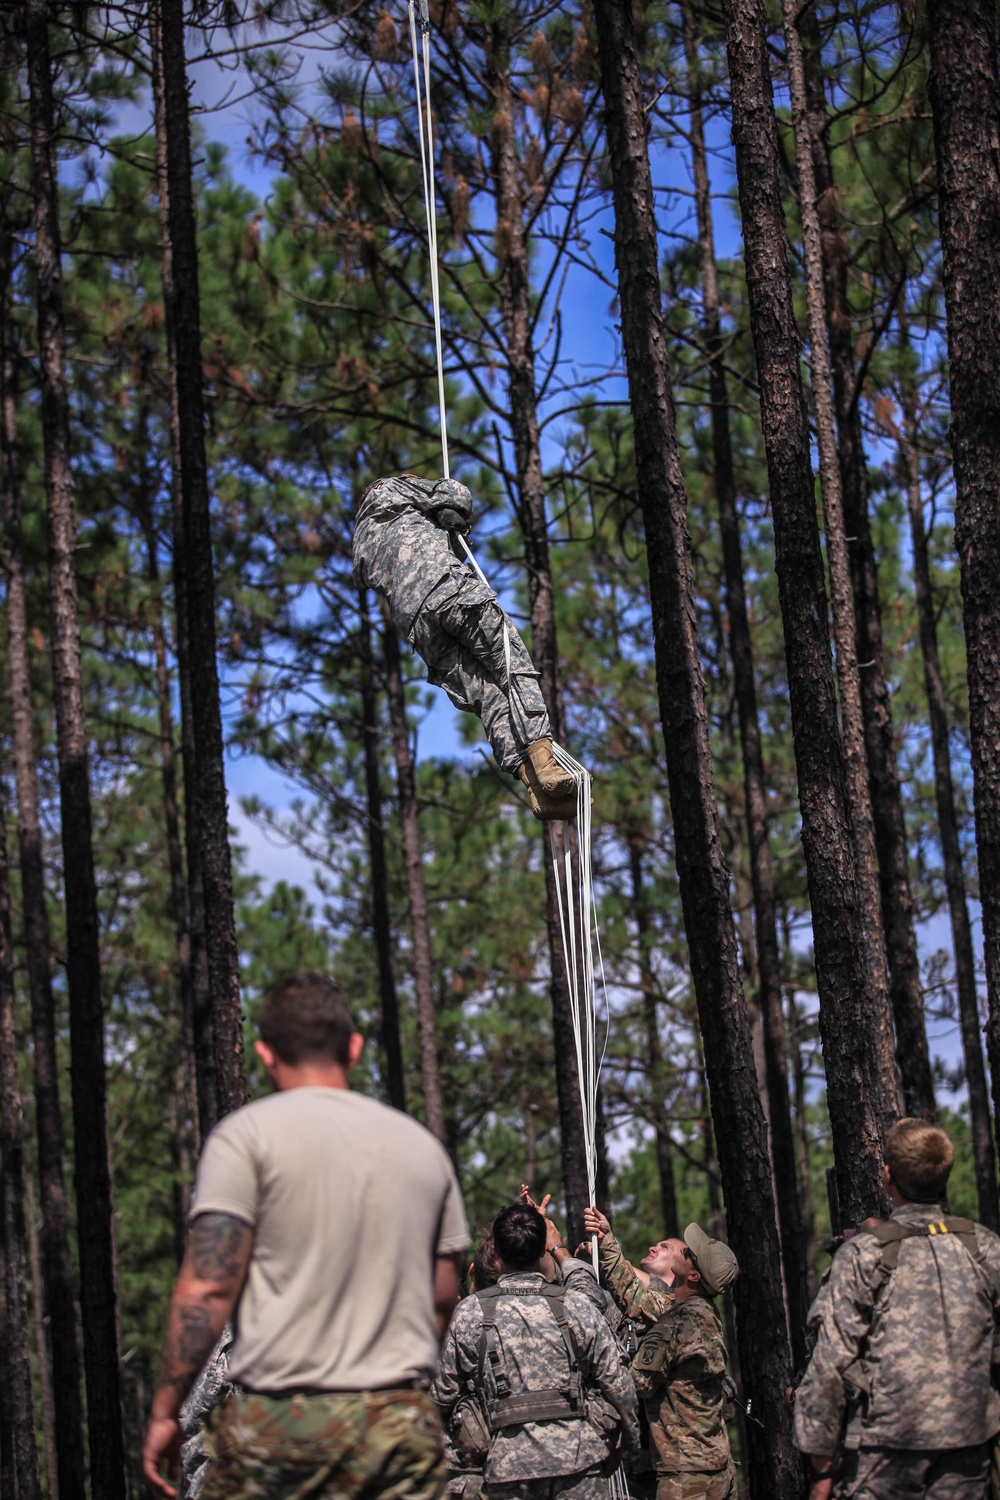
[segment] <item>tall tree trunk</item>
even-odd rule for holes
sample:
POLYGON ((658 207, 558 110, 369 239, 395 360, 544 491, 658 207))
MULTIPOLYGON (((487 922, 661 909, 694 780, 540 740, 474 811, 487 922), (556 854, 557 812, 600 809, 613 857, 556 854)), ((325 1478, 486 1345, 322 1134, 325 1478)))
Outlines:
POLYGON ((680 1238, 680 1230, 665 1091, 666 1082, 659 1028, 656 986, 651 959, 652 938, 648 898, 644 878, 644 856, 645 840, 642 834, 634 830, 628 834, 628 840, 633 912, 636 923, 643 1016, 647 1050, 652 1119, 660 1193, 662 1229, 667 1238, 680 1238))
POLYGON ((856 651, 874 841, 877 854, 882 916, 899 1071, 907 1114, 933 1119, 936 1115, 909 870, 905 822, 882 631, 877 570, 869 520, 869 484, 859 402, 856 391, 853 331, 847 292, 849 253, 842 227, 828 135, 816 7, 797 7, 795 22, 803 71, 800 86, 799 132, 808 136, 814 175, 814 208, 818 217, 836 421, 843 516, 853 591, 856 651))
POLYGON ((595 8, 615 209, 615 242, 623 336, 634 431, 637 487, 645 530, 659 708, 664 735, 678 875, 731 1240, 744 1272, 736 1287, 741 1366, 747 1394, 764 1425, 749 1432, 746 1454, 752 1493, 779 1498, 799 1495, 800 1478, 784 1396, 790 1373, 786 1317, 780 1277, 773 1274, 780 1258, 765 1121, 758 1089, 729 896, 729 874, 719 841, 717 805, 693 598, 693 569, 662 317, 655 210, 646 137, 646 122, 631 0, 598 0, 595 8))
MULTIPOLYGON (((46 1492, 51 1500, 57 1500, 60 1494, 59 1481, 58 1447, 56 1437, 56 1419, 51 1352, 47 1335, 43 1288, 42 1256, 39 1241, 38 1222, 31 1170, 25 1173, 25 1201, 30 1271, 32 1287, 32 1319, 36 1361, 39 1377, 40 1413, 45 1459, 45 1474, 46 1492)), ((82 1448, 82 1421, 75 1434, 82 1448)))
POLYGON ((426 893, 413 760, 410 749, 405 700, 405 690, 396 631, 389 615, 387 602, 379 596, 385 629, 383 633, 387 691, 403 841, 403 851, 410 916, 414 983, 417 1005, 421 1082, 424 1101, 425 1122, 434 1135, 447 1146, 447 1139, 440 1071, 429 917, 426 893))
POLYGON ((165 278, 166 321, 171 332, 176 372, 174 386, 180 442, 180 482, 183 548, 174 557, 175 573, 183 571, 194 766, 186 828, 198 824, 208 972, 215 1060, 217 1112, 221 1116, 245 1102, 246 1084, 238 953, 235 926, 216 645, 216 612, 202 374, 196 221, 193 200, 182 0, 156 0, 158 15, 151 18, 151 27, 158 35, 162 82, 167 191, 167 228, 170 289, 165 278))
POLYGON ((928 0, 927 14, 931 64, 929 84, 934 124, 951 395, 951 436, 956 484, 955 537, 960 561, 968 671, 971 746, 988 1005, 986 1034, 996 1122, 1000 1122, 1000 592, 1000 533, 996 512, 1000 481, 1000 189, 1000 83, 997 60, 997 12, 992 0, 928 0))
POLYGON ((15 1014, 15 971, 11 922, 10 881, 7 850, 5 794, 0 786, 0 1204, 4 1283, 3 1376, 0 1385, 4 1436, 9 1442, 16 1472, 16 1500, 41 1500, 29 1347, 29 1327, 26 1282, 27 1257, 24 1200, 21 1102, 18 1078, 15 1014))
MULTIPOLYGON (((802 55, 794 0, 783 0, 805 265, 806 298, 812 384, 831 597, 846 771, 847 806, 854 843, 856 875, 865 945, 866 987, 872 1019, 877 1028, 878 1106, 884 1136, 899 1114, 893 1027, 860 686, 851 579, 843 511, 825 310, 822 251, 802 55)), ((921 1025, 924 1073, 930 1090, 930 1074, 926 1038, 921 1025)), ((917 1042, 909 1036, 904 1052, 911 1061, 917 1042)))
MULTIPOLYGON (((218 1087, 212 999, 208 968, 202 864, 202 831, 198 818, 186 817, 184 826, 187 875, 187 895, 195 1081, 198 1109, 198 1135, 202 1141, 218 1119, 218 1087)), ((182 479, 181 474, 181 428, 178 395, 178 372, 173 319, 166 318, 170 404, 170 473, 176 651, 181 720, 182 767, 185 810, 197 806, 196 760, 188 634, 182 479)), ((162 22, 159 0, 151 0, 148 7, 153 85, 158 207, 161 249, 161 269, 165 307, 175 301, 173 257, 169 215, 167 120, 163 73, 162 22)))
POLYGON ((145 540, 147 556, 147 577, 151 587, 152 632, 159 727, 160 763, 169 875, 168 915, 174 931, 177 957, 178 1009, 180 1037, 178 1074, 184 1106, 183 1117, 178 1114, 178 1145, 182 1135, 191 1138, 191 1152, 196 1160, 201 1146, 196 1078, 197 1070, 194 1024, 195 1006, 194 981, 177 789, 177 778, 173 712, 156 530, 153 517, 151 492, 144 472, 142 493, 138 498, 139 519, 145 540))
POLYGON ((702 284, 705 348, 708 359, 714 476, 722 545, 729 637, 741 741, 754 912, 760 1008, 764 1046, 772 1160, 794 1357, 797 1364, 802 1360, 807 1307, 805 1291, 805 1247, 798 1191, 789 1091, 773 871, 768 834, 766 785, 754 679, 753 657, 746 601, 730 429, 728 392, 723 357, 719 295, 707 155, 703 124, 698 46, 693 5, 683 3, 682 16, 689 91, 689 114, 702 284))
POLYGON ((373 665, 367 590, 358 589, 360 632, 361 691, 367 810, 367 832, 371 873, 372 921, 379 978, 380 1006, 380 1034, 385 1070, 385 1091, 389 1104, 400 1110, 406 1110, 405 1084, 400 1033, 399 1008, 393 969, 392 938, 388 896, 388 879, 379 756, 380 739, 373 665))
POLYGON ((808 1102, 804 1062, 802 1054, 799 1016, 795 998, 794 988, 790 986, 787 1000, 789 1049, 791 1057, 795 1112, 796 1158, 806 1244, 807 1283, 810 1300, 816 1294, 816 1264, 818 1252, 815 1230, 815 1217, 810 1182, 810 1166, 807 1110, 808 1102))
MULTIPOLYGON (((939 659, 936 620, 923 509, 919 457, 917 395, 908 371, 903 376, 900 469, 907 496, 912 543, 913 571, 935 775, 936 803, 955 959, 956 984, 970 1114, 980 1221, 996 1231, 1000 1228, 996 1159, 991 1131, 989 1093, 982 1051, 974 953, 950 760, 948 712, 939 659)), ((905 314, 900 316, 900 345, 905 349, 907 342, 905 314)))
POLYGON ((885 1209, 876 1048, 865 991, 866 959, 828 631, 826 593, 809 454, 809 433, 799 362, 800 344, 793 313, 787 242, 780 196, 777 135, 767 49, 766 18, 762 0, 724 0, 736 154, 752 329, 760 384, 762 426, 766 450, 805 857, 810 897, 829 1108, 841 1201, 849 1223, 885 1209))
POLYGON ((59 1088, 55 1004, 51 979, 51 955, 34 744, 28 625, 22 546, 21 501, 17 448, 15 373, 8 251, 5 241, 0 336, 2 343, 2 411, 0 415, 0 444, 2 448, 2 561, 7 587, 7 643, 23 921, 31 1018, 36 1131, 41 1210, 43 1283, 35 1284, 35 1295, 48 1320, 52 1360, 57 1465, 48 1472, 50 1489, 63 1500, 83 1500, 85 1480, 83 1424, 73 1270, 69 1242, 69 1217, 64 1171, 65 1146, 59 1088))
MULTIPOLYGON (((524 230, 524 205, 514 141, 508 38, 503 21, 493 22, 488 82, 495 104, 491 130, 492 166, 495 196, 498 285, 508 365, 510 419, 519 497, 518 519, 524 543, 530 606, 532 659, 541 677, 541 688, 555 740, 564 738, 564 718, 537 408, 529 267, 524 230)), ((567 1223, 567 1243, 574 1244, 583 1239, 583 1211, 589 1196, 583 1141, 581 1087, 576 1067, 570 999, 561 945, 556 882, 549 839, 543 830, 547 930, 562 1171, 567 1223)))
POLYGON ((36 222, 35 260, 42 418, 48 522, 51 653, 57 729, 69 992, 75 1188, 91 1487, 102 1500, 115 1500, 126 1493, 115 1275, 112 1196, 108 1145, 99 926, 93 854, 87 732, 85 722, 75 566, 76 533, 70 443, 51 67, 49 53, 47 0, 27 0, 25 11, 36 222))

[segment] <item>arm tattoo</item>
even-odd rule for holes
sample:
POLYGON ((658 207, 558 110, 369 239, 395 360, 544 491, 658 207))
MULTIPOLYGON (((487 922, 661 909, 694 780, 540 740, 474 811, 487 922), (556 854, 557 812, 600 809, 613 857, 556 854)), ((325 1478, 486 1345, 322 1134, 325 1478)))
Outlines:
POLYGON ((196 1217, 191 1226, 187 1250, 187 1261, 192 1274, 201 1280, 227 1283, 237 1276, 245 1265, 247 1245, 252 1233, 250 1226, 241 1218, 221 1213, 207 1213, 196 1217))

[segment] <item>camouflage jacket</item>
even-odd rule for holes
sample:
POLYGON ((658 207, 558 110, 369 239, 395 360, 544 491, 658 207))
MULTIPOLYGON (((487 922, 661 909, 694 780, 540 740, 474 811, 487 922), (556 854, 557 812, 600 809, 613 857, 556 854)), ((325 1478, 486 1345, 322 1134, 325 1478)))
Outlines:
POLYGON ((204 1423, 213 1409, 227 1399, 236 1388, 229 1379, 229 1355, 234 1339, 232 1326, 227 1324, 207 1363, 196 1380, 183 1404, 179 1416, 182 1438, 178 1486, 179 1500, 197 1500, 204 1486, 209 1460, 204 1438, 204 1423))
MULTIPOLYGON (((547 1301, 536 1290, 544 1283, 540 1273, 526 1272, 502 1276, 499 1285, 510 1294, 497 1299, 495 1330, 512 1396, 558 1387, 568 1382, 569 1368, 565 1342, 547 1301)), ((574 1419, 528 1422, 499 1430, 494 1436, 484 1470, 488 1484, 570 1475, 603 1463, 609 1450, 597 1420, 574 1419)), ((638 1441, 637 1409, 633 1385, 608 1325, 593 1302, 569 1284, 565 1291, 565 1309, 584 1379, 584 1396, 599 1395, 619 1413, 630 1441, 638 1441)), ((430 1393, 446 1419, 478 1375, 482 1306, 473 1295, 459 1303, 448 1329, 430 1393)), ((494 1400, 498 1393, 489 1360, 484 1373, 486 1400, 494 1400)))
POLYGON ((672 1305, 645 1335, 631 1366, 637 1394, 644 1400, 658 1472, 668 1474, 716 1472, 726 1465, 731 1457, 724 1412, 726 1401, 723 1386, 727 1357, 721 1322, 711 1302, 699 1294, 672 1305))
POLYGON ((353 577, 359 586, 372 588, 389 598, 393 621, 406 637, 426 597, 445 577, 462 567, 449 533, 435 518, 446 507, 466 522, 465 532, 472 519, 472 497, 467 487, 454 480, 427 481, 408 474, 377 480, 366 492, 358 512, 353 541, 353 577))
POLYGON ((652 1324, 663 1318, 673 1305, 673 1300, 665 1284, 656 1277, 651 1277, 648 1287, 624 1256, 618 1241, 608 1233, 598 1247, 601 1278, 615 1302, 626 1317, 652 1324))
MULTIPOLYGON (((979 1255, 974 1258, 955 1234, 922 1235, 900 1241, 897 1268, 885 1275, 880 1244, 872 1234, 861 1232, 837 1250, 828 1279, 810 1310, 810 1325, 817 1325, 817 1343, 795 1400, 794 1439, 801 1451, 825 1456, 834 1453, 843 1424, 846 1404, 845 1377, 867 1390, 857 1439, 860 1447, 935 1450, 979 1445, 1000 1431, 1000 1398, 991 1378, 1000 1312, 1000 1238, 979 1225, 974 1226, 979 1255)), ((893 1212, 892 1221, 922 1226, 944 1218, 941 1205, 907 1204, 893 1212)))

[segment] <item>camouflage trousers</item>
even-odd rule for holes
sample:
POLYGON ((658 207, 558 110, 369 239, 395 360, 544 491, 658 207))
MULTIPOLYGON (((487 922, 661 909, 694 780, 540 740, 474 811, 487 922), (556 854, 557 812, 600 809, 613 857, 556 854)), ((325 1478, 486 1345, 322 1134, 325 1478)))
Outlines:
POLYGON ((563 1476, 498 1483, 485 1483, 483 1489, 484 1500, 607 1500, 608 1492, 607 1481, 596 1468, 563 1476))
POLYGON ((517 770, 529 745, 551 733, 537 673, 520 635, 500 605, 493 591, 468 569, 456 565, 451 574, 438 584, 424 601, 406 637, 428 667, 428 681, 444 688, 455 707, 478 715, 499 766, 510 774, 517 770), (510 673, 508 679, 504 641, 505 631, 510 649, 510 673))
POLYGON ((440 1420, 430 1396, 420 1390, 401 1389, 372 1392, 269 1396, 241 1391, 211 1413, 205 1435, 210 1462, 202 1500, 370 1500, 439 1500, 445 1483, 440 1420))
POLYGON ((986 1500, 992 1444, 950 1450, 898 1450, 879 1447, 860 1449, 856 1455, 856 1466, 852 1463, 853 1472, 846 1475, 838 1482, 835 1493, 840 1500, 986 1500))
POLYGON ((737 1489, 735 1469, 731 1461, 725 1468, 712 1472, 696 1472, 658 1476, 656 1500, 737 1500, 737 1489))

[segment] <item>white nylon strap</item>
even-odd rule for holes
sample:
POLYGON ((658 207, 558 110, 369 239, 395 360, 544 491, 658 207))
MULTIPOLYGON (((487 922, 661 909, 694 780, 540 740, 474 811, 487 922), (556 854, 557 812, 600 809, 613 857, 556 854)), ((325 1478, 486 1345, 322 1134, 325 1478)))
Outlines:
POLYGON ((416 18, 414 0, 409 0, 409 25, 416 97, 418 126, 429 256, 436 357, 443 473, 445 478, 450 477, 441 322, 437 231, 434 185, 433 136, 429 39, 430 25, 426 0, 421 0, 421 47, 424 80, 422 99, 421 72, 418 56, 416 18))

